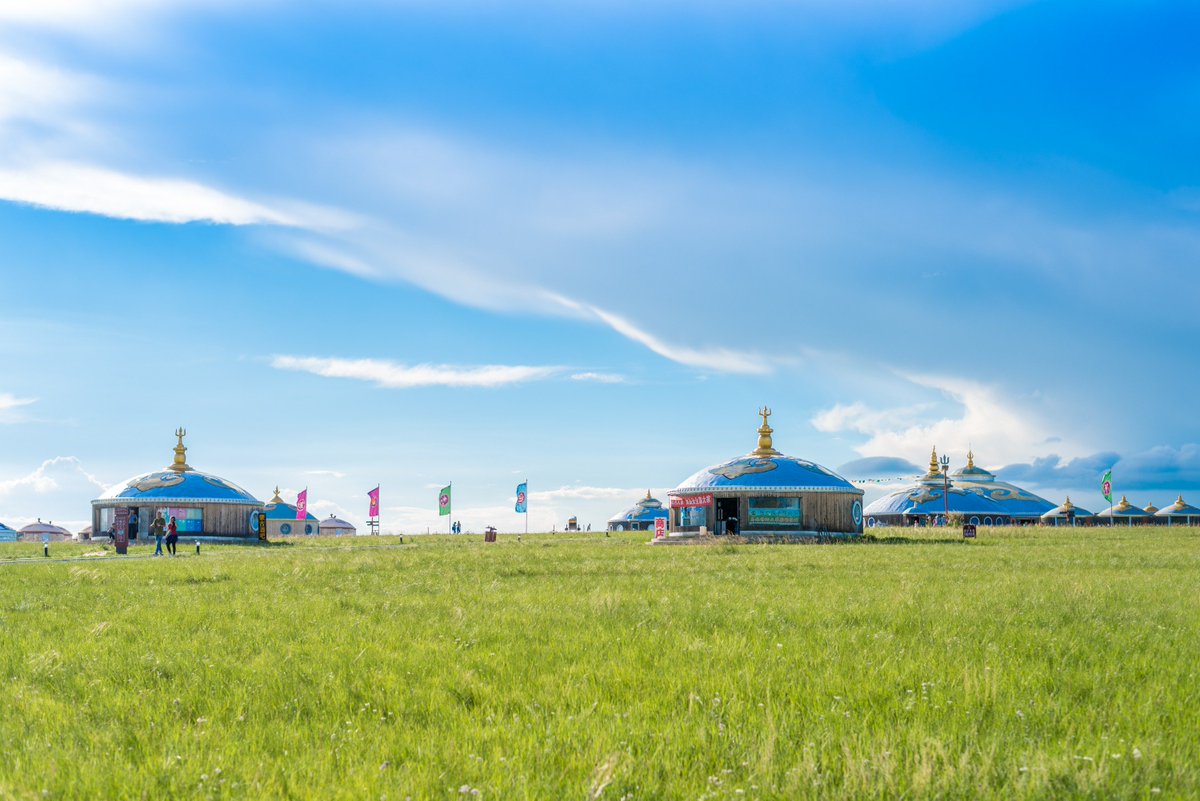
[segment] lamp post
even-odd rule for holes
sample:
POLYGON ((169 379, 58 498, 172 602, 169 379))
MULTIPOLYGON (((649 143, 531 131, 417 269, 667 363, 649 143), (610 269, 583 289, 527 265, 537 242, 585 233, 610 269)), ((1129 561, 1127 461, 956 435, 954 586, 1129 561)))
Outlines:
POLYGON ((939 461, 944 480, 944 490, 943 494, 945 509, 945 515, 943 525, 949 526, 948 484, 948 478, 949 456, 944 454, 939 461))

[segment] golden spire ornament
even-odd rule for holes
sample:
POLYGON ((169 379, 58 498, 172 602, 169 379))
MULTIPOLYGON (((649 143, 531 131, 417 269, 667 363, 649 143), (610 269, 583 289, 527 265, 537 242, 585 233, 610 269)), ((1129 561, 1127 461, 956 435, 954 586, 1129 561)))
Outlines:
POLYGON ((769 456, 780 455, 779 451, 773 448, 772 436, 773 430, 768 423, 768 419, 772 412, 770 408, 764 406, 758 412, 762 417, 762 424, 758 430, 758 446, 753 452, 754 455, 761 456, 769 456))
POLYGON ((183 439, 186 435, 187 431, 180 426, 175 433, 178 439, 177 444, 174 449, 174 462, 168 469, 177 472, 185 472, 193 469, 186 463, 186 447, 183 443, 183 439))

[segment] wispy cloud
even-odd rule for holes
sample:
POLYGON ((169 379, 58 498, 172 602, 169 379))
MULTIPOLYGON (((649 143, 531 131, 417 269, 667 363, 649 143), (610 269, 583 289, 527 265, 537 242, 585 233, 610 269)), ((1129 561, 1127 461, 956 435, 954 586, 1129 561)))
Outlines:
POLYGON ((9 393, 0 393, 0 424, 23 422, 26 418, 20 410, 35 403, 37 398, 21 398, 9 393))
POLYGON ((310 470, 304 471, 304 475, 321 476, 327 476, 338 479, 346 477, 347 473, 331 470, 320 469, 316 470, 310 470))
POLYGON ((627 383, 626 377, 619 374, 596 372, 589 372, 575 373, 570 376, 571 380, 589 382, 593 382, 607 384, 612 384, 627 383))
POLYGON ((303 357, 281 355, 273 358, 270 364, 277 369, 306 372, 321 376, 367 381, 383 388, 398 389, 439 386, 454 387, 495 387, 545 379, 562 372, 562 368, 516 365, 487 365, 471 367, 427 364, 406 365, 386 360, 303 357))

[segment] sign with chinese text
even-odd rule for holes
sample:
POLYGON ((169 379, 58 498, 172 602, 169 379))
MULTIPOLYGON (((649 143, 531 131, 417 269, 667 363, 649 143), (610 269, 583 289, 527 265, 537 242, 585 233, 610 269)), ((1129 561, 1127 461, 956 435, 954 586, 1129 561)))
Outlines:
POLYGON ((712 505, 713 501, 713 495, 709 493, 705 494, 686 496, 672 496, 670 504, 672 508, 699 507, 712 505))

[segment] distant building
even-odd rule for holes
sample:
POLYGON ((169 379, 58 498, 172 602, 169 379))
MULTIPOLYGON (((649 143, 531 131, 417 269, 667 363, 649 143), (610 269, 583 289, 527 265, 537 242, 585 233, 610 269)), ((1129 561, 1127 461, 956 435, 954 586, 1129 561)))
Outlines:
POLYGON ((0 522, 0 542, 16 542, 19 538, 19 532, 0 522))
POLYGON ((22 527, 19 531, 19 539, 26 542, 41 542, 48 538, 52 542, 72 541, 75 537, 67 529, 53 525, 52 522, 44 523, 39 518, 37 522, 22 527))
POLYGON ((611 518, 607 522, 608 531, 636 531, 653 530, 655 520, 669 517, 670 513, 668 509, 664 508, 662 502, 652 497, 648 489, 645 498, 641 499, 631 508, 611 518))
POLYGON ((328 518, 319 522, 319 534, 326 536, 354 536, 356 533, 356 528, 351 523, 337 518, 332 515, 328 518))
POLYGON ((1200 522, 1200 509, 1185 502, 1180 494, 1175 503, 1156 512, 1156 518, 1166 521, 1167 525, 1181 524, 1189 526, 1200 522))
POLYGON ((1096 514, 1097 523, 1101 525, 1124 525, 1128 526, 1144 524, 1152 518, 1145 510, 1137 507, 1128 501, 1127 497, 1123 495, 1120 502, 1109 509, 1103 509, 1096 514))
POLYGON ((969 451, 967 466, 947 475, 942 474, 935 448, 932 453, 928 472, 913 485, 890 493, 872 502, 865 510, 867 526, 944 524, 947 507, 951 517, 966 523, 985 526, 1035 523, 1054 508, 1054 504, 1024 489, 1000 480, 992 472, 974 465, 973 452, 969 451))
POLYGON ((297 507, 284 501, 281 497, 278 485, 273 498, 264 507, 267 520, 267 537, 316 535, 320 533, 318 518, 307 511, 304 520, 297 519, 297 507))
POLYGON ((1093 514, 1087 510, 1073 504, 1068 496, 1063 504, 1044 513, 1040 518, 1044 524, 1057 526, 1061 525, 1068 526, 1076 526, 1091 525, 1094 518, 1093 514))

